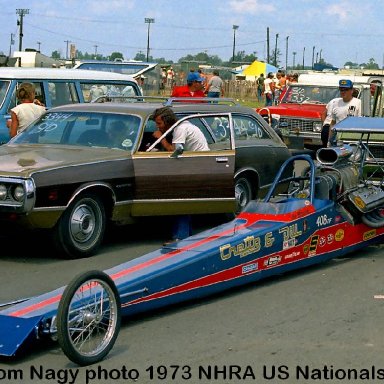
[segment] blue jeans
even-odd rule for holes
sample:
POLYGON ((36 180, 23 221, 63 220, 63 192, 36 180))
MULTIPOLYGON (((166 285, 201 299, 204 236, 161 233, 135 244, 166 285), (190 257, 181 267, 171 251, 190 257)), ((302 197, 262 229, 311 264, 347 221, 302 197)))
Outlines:
POLYGON ((209 91, 207 94, 208 97, 213 97, 217 98, 220 97, 220 92, 213 92, 209 91))
POLYGON ((266 101, 265 106, 272 106, 274 101, 273 99, 273 95, 268 93, 265 94, 266 101))
POLYGON ((184 239, 192 235, 191 224, 191 216, 189 215, 181 215, 175 217, 172 233, 172 238, 175 239, 184 239))

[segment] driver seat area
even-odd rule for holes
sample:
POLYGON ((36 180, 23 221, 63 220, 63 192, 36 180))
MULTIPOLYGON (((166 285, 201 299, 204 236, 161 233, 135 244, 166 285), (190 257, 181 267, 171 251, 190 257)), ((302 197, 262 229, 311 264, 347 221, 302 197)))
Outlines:
POLYGON ((79 137, 77 141, 77 144, 87 146, 95 146, 108 147, 109 142, 109 138, 108 134, 104 131, 99 130, 95 129, 91 129, 93 130, 88 130, 82 133, 79 137))

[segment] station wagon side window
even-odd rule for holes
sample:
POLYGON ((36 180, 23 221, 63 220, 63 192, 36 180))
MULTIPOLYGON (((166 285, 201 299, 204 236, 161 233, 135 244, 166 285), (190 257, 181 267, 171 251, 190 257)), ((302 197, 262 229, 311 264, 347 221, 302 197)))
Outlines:
POLYGON ((134 83, 123 83, 95 82, 87 82, 81 81, 80 86, 83 96, 85 102, 91 102, 104 95, 112 97, 131 96, 136 96, 140 95, 137 88, 134 83))
POLYGON ((17 96, 17 90, 20 85, 21 84, 25 82, 32 83, 35 87, 35 98, 37 99, 45 105, 46 105, 46 98, 44 92, 43 83, 41 82, 34 82, 26 80, 24 81, 18 81, 14 90, 11 97, 11 101, 8 107, 8 111, 15 107, 18 103, 17 96))
POLYGON ((52 106, 53 107, 68 104, 75 103, 79 103, 79 99, 76 90, 75 84, 71 82, 62 82, 48 81, 48 88, 51 100, 52 106))
POLYGON ((256 119, 251 116, 243 115, 233 115, 233 122, 235 138, 236 141, 240 140, 253 139, 259 139, 257 140, 265 139, 269 139, 270 137, 266 130, 260 122, 256 119))

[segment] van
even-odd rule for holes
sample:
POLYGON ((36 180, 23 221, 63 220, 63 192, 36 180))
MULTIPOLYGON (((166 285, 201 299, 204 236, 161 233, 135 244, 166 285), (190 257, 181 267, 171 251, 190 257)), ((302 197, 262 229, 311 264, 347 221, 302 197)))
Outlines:
POLYGON ((37 68, 2 67, 0 70, 0 144, 3 144, 10 139, 6 122, 10 117, 10 110, 17 105, 17 101, 16 92, 19 85, 24 82, 34 83, 36 91, 36 98, 49 108, 66 104, 90 102, 100 96, 105 94, 113 96, 126 95, 141 95, 141 92, 136 81, 132 76, 98 71, 79 70, 71 69, 37 68))

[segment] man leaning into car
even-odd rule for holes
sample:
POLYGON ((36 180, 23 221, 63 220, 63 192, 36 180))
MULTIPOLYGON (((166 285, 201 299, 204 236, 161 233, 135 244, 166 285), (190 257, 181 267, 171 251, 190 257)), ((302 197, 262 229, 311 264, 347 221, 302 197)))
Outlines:
MULTIPOLYGON (((199 128, 188 121, 184 121, 174 129, 172 133, 173 137, 171 143, 169 143, 165 136, 161 141, 161 144, 166 151, 173 151, 177 144, 182 144, 185 151, 209 151, 209 147, 204 135, 199 128)), ((177 117, 170 107, 163 107, 155 110, 151 117, 154 121, 158 130, 153 133, 155 139, 159 138, 177 121, 177 117)), ((175 218, 172 231, 172 239, 164 243, 165 246, 169 244, 185 238, 192 234, 191 225, 191 215, 180 215, 175 218)))
MULTIPOLYGON (((188 121, 184 121, 172 131, 173 134, 172 143, 169 143, 165 137, 161 140, 161 144, 166 151, 171 151, 175 150, 176 144, 182 144, 185 151, 209 151, 209 147, 205 137, 199 128, 188 121)), ((177 117, 170 107, 163 107, 155 110, 152 116, 158 130, 153 133, 153 137, 156 139, 160 138, 172 125, 176 123, 177 117)))

